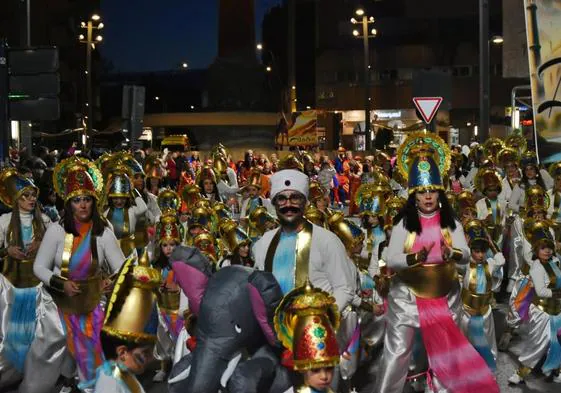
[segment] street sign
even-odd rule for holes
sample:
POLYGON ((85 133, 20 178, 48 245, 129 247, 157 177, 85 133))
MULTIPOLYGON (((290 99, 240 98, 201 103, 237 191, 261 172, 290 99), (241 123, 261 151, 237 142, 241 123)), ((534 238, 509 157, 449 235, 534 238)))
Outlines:
POLYGON ((426 124, 430 124, 443 100, 443 97, 414 97, 413 101, 416 107, 420 113, 423 119, 426 124))
POLYGON ((58 49, 54 47, 36 47, 32 48, 10 48, 8 54, 9 78, 9 108, 11 120, 30 121, 48 121, 57 120, 60 115, 60 105, 58 96, 60 92, 59 59, 58 49))

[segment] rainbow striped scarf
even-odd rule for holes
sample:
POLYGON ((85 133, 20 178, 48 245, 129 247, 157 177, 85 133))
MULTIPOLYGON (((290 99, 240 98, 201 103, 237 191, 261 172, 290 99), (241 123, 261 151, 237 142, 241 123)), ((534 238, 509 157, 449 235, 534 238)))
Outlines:
MULTIPOLYGON (((100 334, 105 316, 103 308, 99 304, 91 313, 83 315, 73 314, 67 314, 59 310, 60 315, 67 339, 67 347, 77 364, 81 381, 79 388, 91 387, 95 384, 96 370, 104 361, 100 338, 100 334)), ((83 280, 89 277, 92 263, 91 236, 92 224, 75 223, 80 236, 74 238, 71 257, 69 263, 69 279, 74 280, 83 280)))
POLYGON ((529 309, 535 294, 535 291, 528 277, 524 277, 520 282, 517 294, 513 302, 513 307, 518 313, 522 321, 525 322, 529 320, 529 309))
POLYGON ((72 253, 69 263, 70 280, 83 280, 88 278, 92 261, 91 236, 92 223, 85 224, 81 223, 76 223, 76 227, 80 236, 74 237, 72 249, 72 253))

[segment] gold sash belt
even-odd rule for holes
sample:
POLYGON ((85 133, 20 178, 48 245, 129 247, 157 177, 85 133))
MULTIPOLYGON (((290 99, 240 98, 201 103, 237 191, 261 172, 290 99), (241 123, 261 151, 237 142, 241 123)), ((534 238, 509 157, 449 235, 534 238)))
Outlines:
POLYGON ((81 292, 74 296, 70 297, 63 293, 55 291, 50 291, 51 294, 58 307, 64 312, 68 314, 87 314, 95 309, 95 308, 100 302, 102 293, 101 292, 102 279, 100 275, 79 281, 74 281, 79 287, 81 292))
POLYGON ((471 315, 484 315, 488 310, 492 296, 492 292, 488 292, 482 295, 474 293, 465 288, 462 291, 462 300, 463 304, 467 311, 471 315))
POLYGON ((454 285, 458 283, 457 279, 456 264, 451 261, 446 263, 436 264, 425 264, 416 266, 397 272, 397 276, 405 283, 416 296, 423 298, 437 298, 445 296, 453 289, 454 285))
POLYGON ((558 315, 561 311, 561 299, 556 297, 548 298, 544 298, 535 296, 533 300, 533 304, 544 312, 550 315, 558 315))
POLYGON ((179 310, 180 300, 180 291, 164 291, 158 290, 156 291, 158 306, 163 309, 170 312, 176 312, 179 310))
POLYGON ((2 273, 10 282, 15 288, 30 288, 39 284, 40 282, 33 273, 33 260, 16 260, 10 257, 7 257, 3 268, 2 273))

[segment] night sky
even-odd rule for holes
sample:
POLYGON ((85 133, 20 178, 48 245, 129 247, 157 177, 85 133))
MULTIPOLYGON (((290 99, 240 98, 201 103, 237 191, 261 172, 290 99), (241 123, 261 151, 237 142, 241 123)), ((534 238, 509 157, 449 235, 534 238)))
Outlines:
MULTIPOLYGON (((168 70, 176 68, 185 60, 191 69, 204 68, 212 63, 217 53, 218 6, 219 0, 107 0, 102 2, 101 14, 105 27, 103 32, 104 40, 100 52, 114 64, 114 72, 123 72, 168 70)), ((261 22, 268 9, 282 2, 281 0, 255 0, 256 8, 256 40, 259 41, 261 34, 261 22)))

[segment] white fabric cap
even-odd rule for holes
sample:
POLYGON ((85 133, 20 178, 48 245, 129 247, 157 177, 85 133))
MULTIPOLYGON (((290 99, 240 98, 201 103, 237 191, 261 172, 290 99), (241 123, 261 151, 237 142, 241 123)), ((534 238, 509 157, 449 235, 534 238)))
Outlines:
POLYGON ((289 190, 297 191, 305 195, 306 199, 308 197, 309 185, 309 177, 300 171, 292 169, 285 169, 275 173, 270 177, 271 189, 270 195, 271 201, 278 193, 289 190))

